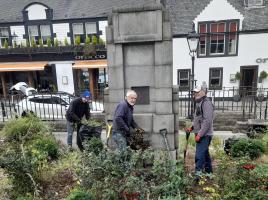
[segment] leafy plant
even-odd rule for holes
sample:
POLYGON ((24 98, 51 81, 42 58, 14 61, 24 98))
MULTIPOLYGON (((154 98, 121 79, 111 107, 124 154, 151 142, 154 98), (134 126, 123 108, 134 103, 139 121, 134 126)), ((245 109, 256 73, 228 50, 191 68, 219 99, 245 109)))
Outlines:
POLYGON ((247 156, 251 158, 251 159, 255 159, 261 156, 265 151, 265 147, 263 143, 259 140, 249 139, 240 139, 233 144, 231 148, 231 155, 234 157, 240 157, 247 156))
POLYGON ((68 39, 65 37, 64 40, 64 45, 67 46, 69 45, 68 39))
POLYGON ((81 37, 80 36, 76 36, 75 39, 75 45, 80 45, 81 43, 81 37))
POLYGON ((33 36, 31 39, 31 45, 32 47, 36 47, 37 45, 36 46, 36 42, 33 36))
POLYGON ((105 41, 101 38, 99 38, 99 44, 101 45, 105 45, 105 41))
POLYGON ((236 72, 235 77, 236 80, 241 80, 242 76, 240 72, 236 72))
POLYGON ((97 45, 98 44, 98 40, 97 36, 93 35, 92 38, 92 43, 93 45, 97 45))
POLYGON ((52 46, 51 38, 49 36, 47 39, 47 46, 50 47, 52 46))
POLYGON ((85 44, 88 45, 90 45, 90 37, 86 36, 85 44))
POLYGON ((262 79, 266 79, 268 75, 266 71, 265 72, 264 70, 260 72, 260 78, 262 79))
POLYGON ((59 42, 57 38, 54 40, 54 46, 57 47, 59 46, 59 42))
POLYGON ((43 40, 40 38, 39 37, 38 43, 40 47, 43 47, 43 40))
POLYGON ((103 150, 104 146, 102 142, 99 138, 94 137, 89 140, 87 142, 85 146, 86 151, 95 153, 97 155, 103 150))
POLYGON ((8 48, 9 44, 8 46, 8 42, 6 38, 4 41, 4 46, 3 44, 4 48, 8 48))
POLYGON ((73 190, 70 194, 65 200, 95 200, 94 196, 90 193, 82 189, 77 189, 73 190))
POLYGON ((104 125, 105 124, 101 121, 96 119, 91 119, 87 120, 83 120, 82 123, 82 124, 93 127, 99 127, 104 125))

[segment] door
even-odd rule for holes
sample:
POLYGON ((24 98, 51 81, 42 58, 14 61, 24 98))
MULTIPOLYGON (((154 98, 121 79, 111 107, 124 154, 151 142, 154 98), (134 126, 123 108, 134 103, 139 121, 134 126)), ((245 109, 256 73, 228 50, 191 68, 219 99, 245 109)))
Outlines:
POLYGON ((242 77, 240 81, 240 90, 241 90, 243 95, 255 95, 257 87, 258 70, 258 66, 241 66, 241 73, 242 77))

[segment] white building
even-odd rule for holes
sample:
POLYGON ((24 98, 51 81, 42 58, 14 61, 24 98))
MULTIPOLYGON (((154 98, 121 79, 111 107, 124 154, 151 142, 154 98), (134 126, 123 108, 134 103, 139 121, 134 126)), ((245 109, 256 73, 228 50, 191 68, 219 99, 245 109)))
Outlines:
POLYGON ((199 85, 205 80, 210 90, 221 90, 225 87, 258 87, 262 86, 268 88, 268 78, 263 80, 260 84, 260 73, 268 72, 268 1, 264 0, 197 0, 166 0, 166 7, 170 12, 173 25, 173 85, 179 85, 181 90, 189 90, 191 79, 192 60, 189 54, 189 49, 186 38, 188 33, 192 31, 192 22, 195 22, 195 29, 200 35, 200 42, 194 65, 194 78, 199 85), (238 71, 242 77, 240 81, 234 78, 238 71))

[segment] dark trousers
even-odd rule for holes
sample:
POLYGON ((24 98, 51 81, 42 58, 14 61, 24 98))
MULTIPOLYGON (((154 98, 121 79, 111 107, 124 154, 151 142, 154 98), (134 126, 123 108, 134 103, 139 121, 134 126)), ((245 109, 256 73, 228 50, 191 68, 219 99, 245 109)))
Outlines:
POLYGON ((82 151, 84 150, 82 143, 82 137, 79 131, 81 126, 81 125, 79 122, 77 125, 77 144, 78 148, 82 151))
POLYGON ((205 136, 201 138, 199 142, 196 143, 196 147, 195 162, 195 172, 199 172, 212 173, 212 167, 211 158, 209 152, 209 146, 211 142, 212 138, 212 136, 205 136))

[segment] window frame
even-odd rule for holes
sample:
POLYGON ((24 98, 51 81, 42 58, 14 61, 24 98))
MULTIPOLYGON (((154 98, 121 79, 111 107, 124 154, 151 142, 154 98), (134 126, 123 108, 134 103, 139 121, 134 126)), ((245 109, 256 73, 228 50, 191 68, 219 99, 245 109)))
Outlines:
POLYGON ((220 90, 222 89, 223 77, 223 67, 212 67, 214 68, 209 68, 209 90, 220 90), (219 80, 219 84, 220 85, 216 86, 211 85, 211 80, 216 77, 212 77, 212 70, 220 70, 220 77, 217 77, 221 80, 219 80))
POLYGON ((76 36, 80 36, 81 45, 82 44, 86 43, 85 42, 85 37, 86 39, 85 34, 85 23, 83 22, 75 22, 77 23, 72 23, 72 28, 73 42, 75 45, 75 40, 76 36), (74 32, 75 28, 74 30, 74 25, 78 25, 76 24, 81 24, 82 26, 82 30, 83 28, 82 33, 77 34, 74 32))
POLYGON ((239 33, 239 19, 235 19, 231 20, 221 20, 216 22, 214 21, 202 21, 198 22, 198 32, 202 38, 203 35, 206 39, 205 48, 205 54, 200 54, 201 49, 200 48, 200 42, 199 40, 199 45, 197 53, 197 57, 199 58, 208 57, 220 57, 237 56, 238 54, 239 36, 238 31, 239 33), (211 42, 210 37, 212 37, 211 30, 211 25, 216 23, 218 24, 223 23, 225 23, 225 32, 223 33, 224 35, 224 53, 210 53, 211 51, 211 42), (230 52, 229 54, 229 39, 231 34, 235 34, 236 40, 235 48, 235 52, 230 52), (236 32, 232 33, 230 31, 231 25, 232 23, 236 23, 236 32), (200 33, 200 26, 205 24, 207 32, 205 33, 200 33))
POLYGON ((7 29, 7 31, 8 35, 5 37, 1 35, 0 36, 0 48, 4 48, 4 42, 6 39, 9 44, 9 36, 10 38, 9 31, 9 27, 5 26, 1 27, 0 28, 3 29, 7 29))
MULTIPOLYGON (((191 69, 177 69, 177 83, 179 87, 179 90, 182 91, 186 91, 190 89, 190 81, 191 73, 191 69), (182 72, 188 72, 188 85, 186 86, 180 86, 180 73, 182 72)), ((187 80, 186 78, 182 80, 187 80)))
POLYGON ((49 37, 51 41, 52 29, 51 31, 51 26, 48 24, 41 24, 39 25, 40 33, 40 38, 42 39, 43 45, 45 45, 46 47, 47 43, 47 41, 49 37), (49 27, 49 30, 50 34, 48 35, 43 35, 42 30, 41 26, 42 27, 44 27, 45 26, 49 27))

